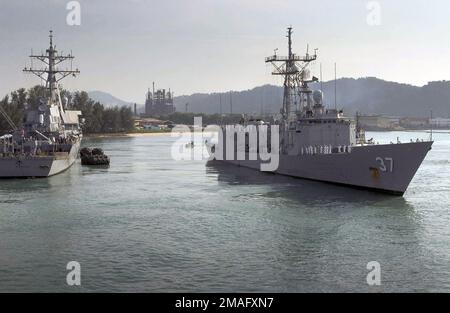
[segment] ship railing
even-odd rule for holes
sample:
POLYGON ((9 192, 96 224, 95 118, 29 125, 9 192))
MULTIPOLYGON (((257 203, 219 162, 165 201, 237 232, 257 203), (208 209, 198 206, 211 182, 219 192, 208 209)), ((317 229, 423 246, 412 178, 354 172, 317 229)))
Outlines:
POLYGON ((321 155, 342 154, 348 154, 352 152, 352 145, 342 145, 338 146, 326 145, 312 145, 308 146, 302 146, 300 149, 300 155, 321 155))
POLYGON ((267 57, 265 58, 265 62, 274 62, 278 61, 283 62, 289 61, 302 62, 308 62, 313 61, 318 57, 315 55, 311 55, 303 56, 292 55, 291 57, 285 56, 272 55, 272 56, 267 57))

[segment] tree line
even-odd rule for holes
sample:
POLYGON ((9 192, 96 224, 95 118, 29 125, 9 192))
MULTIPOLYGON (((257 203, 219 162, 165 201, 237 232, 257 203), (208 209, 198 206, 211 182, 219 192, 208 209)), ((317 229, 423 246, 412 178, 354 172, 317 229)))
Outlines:
POLYGON ((162 120, 166 120, 170 121, 175 124, 179 124, 192 125, 194 122, 194 117, 202 117, 202 123, 210 125, 211 124, 219 125, 222 124, 234 124, 239 122, 242 118, 242 114, 215 114, 195 113, 175 112, 167 115, 153 116, 162 120))
MULTIPOLYGON (((210 114, 202 113, 180 112, 176 112, 166 115, 152 116, 157 119, 169 121, 174 124, 178 124, 193 125, 195 117, 201 117, 203 125, 229 125, 236 124, 242 121, 244 117, 244 114, 210 114)), ((266 116, 246 114, 246 119, 260 119, 266 122, 274 123, 275 121, 273 116, 266 116)))
MULTIPOLYGON (((130 131, 134 129, 134 122, 132 110, 128 107, 106 107, 102 104, 90 98, 86 91, 77 91, 72 93, 66 90, 61 90, 61 95, 62 99, 68 99, 67 107, 71 110, 80 110, 85 121, 82 127, 85 133, 113 133, 130 131)), ((0 100, 0 105, 13 122, 17 128, 21 128, 24 118, 24 108, 37 109, 47 92, 45 87, 37 85, 27 90, 23 88, 14 91, 0 100)), ((0 130, 1 134, 11 131, 11 126, 4 117, 0 115, 0 130)))

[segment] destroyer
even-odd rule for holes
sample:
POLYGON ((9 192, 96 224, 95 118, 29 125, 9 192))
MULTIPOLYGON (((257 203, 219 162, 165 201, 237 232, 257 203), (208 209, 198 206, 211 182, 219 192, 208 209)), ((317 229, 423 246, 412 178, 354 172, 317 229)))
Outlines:
MULTIPOLYGON (((305 56, 298 56, 292 52, 292 28, 288 28, 288 56, 274 55, 266 58, 266 63, 272 63, 275 68, 273 74, 284 76, 284 94, 280 120, 276 123, 279 125, 279 167, 271 172, 279 174, 373 190, 398 195, 403 195, 432 145, 432 141, 420 141, 382 145, 376 143, 372 140, 366 141, 364 132, 354 119, 345 117, 342 111, 325 107, 323 103, 323 95, 321 90, 313 91, 307 84, 319 81, 316 77, 310 77, 308 65, 317 58, 316 50, 312 56, 307 52, 305 56)), ((213 149, 215 162, 224 162, 260 170, 264 161, 262 157, 250 158, 248 126, 256 122, 243 119, 240 129, 245 132, 245 152, 241 151, 245 158, 239 158, 235 139, 232 146, 234 157, 230 159, 225 151, 231 148, 225 145, 226 131, 231 128, 223 126, 218 143, 222 149, 213 149)), ((268 137, 268 143, 272 142, 268 137)))
POLYGON ((0 137, 0 178, 15 177, 46 177, 57 174, 69 168, 77 158, 82 136, 79 119, 81 111, 68 110, 69 102, 65 101, 64 108, 59 88, 59 81, 70 75, 76 76, 80 71, 71 69, 62 70, 56 66, 65 61, 70 61, 74 58, 71 54, 67 55, 60 55, 53 44, 53 38, 52 31, 50 31, 50 45, 45 54, 29 56, 32 60, 36 59, 44 63, 45 67, 41 69, 25 68, 24 72, 34 74, 46 82, 45 95, 40 99, 40 103, 33 106, 25 105, 23 125, 18 128, 1 107, 0 112, 10 125, 13 131, 0 137))

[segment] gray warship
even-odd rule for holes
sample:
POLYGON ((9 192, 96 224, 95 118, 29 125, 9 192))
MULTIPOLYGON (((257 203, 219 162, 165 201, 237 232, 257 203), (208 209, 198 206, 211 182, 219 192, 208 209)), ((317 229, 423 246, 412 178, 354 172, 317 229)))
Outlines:
POLYGON ((70 54, 66 55, 59 54, 53 43, 53 34, 50 30, 50 44, 46 52, 39 55, 30 55, 31 60, 37 60, 43 63, 44 67, 40 69, 33 68, 33 64, 30 68, 25 67, 24 72, 34 74, 46 82, 44 95, 40 99, 40 104, 33 106, 25 105, 24 118, 22 126, 18 128, 5 111, 0 106, 0 113, 8 122, 11 128, 11 132, 0 137, 0 178, 14 178, 47 177, 60 173, 69 168, 77 158, 82 138, 80 119, 81 111, 69 110, 69 102, 67 98, 63 104, 59 87, 59 81, 70 75, 75 76, 79 73, 78 69, 72 70, 72 61, 74 57, 70 54), (71 69, 60 69, 57 65, 65 61, 71 61, 71 69))
MULTIPOLYGON (((307 52, 305 56, 298 56, 292 52, 292 28, 288 28, 288 56, 273 55, 266 58, 266 62, 274 65, 274 70, 272 74, 284 76, 284 92, 281 116, 277 122, 279 129, 278 167, 270 172, 294 177, 342 185, 402 196, 405 192, 419 167, 433 144, 433 140, 425 141, 416 140, 406 143, 377 144, 372 140, 366 140, 364 131, 358 124, 358 119, 345 117, 342 110, 334 108, 326 108, 323 103, 323 94, 321 90, 312 90, 308 85, 319 81, 319 79, 309 74, 308 65, 317 59, 317 49, 312 55, 307 52)), ((225 140, 228 128, 222 125, 221 129, 223 133, 216 144, 209 147, 212 154, 212 164, 225 163, 261 170, 261 164, 268 162, 261 157, 251 158, 248 143, 249 133, 245 133, 245 158, 237 158, 238 149, 236 141, 233 148, 233 158, 225 157, 227 150, 231 148, 225 140)), ((246 126, 252 124, 264 124, 264 122, 243 118, 240 129, 245 132, 246 126)), ((270 131, 267 136, 270 148, 270 131)))

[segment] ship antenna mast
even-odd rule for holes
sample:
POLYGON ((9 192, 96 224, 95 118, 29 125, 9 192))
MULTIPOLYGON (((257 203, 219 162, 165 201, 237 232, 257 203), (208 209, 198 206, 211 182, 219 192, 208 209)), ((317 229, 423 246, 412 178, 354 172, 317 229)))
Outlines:
POLYGON ((320 86, 322 93, 323 91, 323 84, 322 69, 322 63, 320 63, 320 84, 321 88, 320 86))
POLYGON ((310 62, 316 60, 317 56, 317 49, 315 49, 314 55, 310 55, 308 50, 305 56, 297 56, 292 51, 292 27, 287 27, 288 49, 288 56, 278 56, 276 53, 272 56, 267 57, 265 60, 266 63, 271 63, 274 67, 273 75, 279 75, 284 76, 284 85, 283 106, 281 112, 285 123, 289 118, 294 97, 299 97, 301 110, 305 108, 304 101, 305 94, 308 100, 312 92, 308 87, 308 83, 318 81, 317 77, 312 77, 312 79, 307 79, 307 68, 310 62))
POLYGON ((25 67, 22 71, 26 73, 31 73, 35 75, 46 82, 46 88, 48 92, 50 101, 49 100, 49 104, 57 101, 58 91, 58 84, 61 80, 70 75, 75 76, 81 72, 77 69, 73 70, 72 67, 72 61, 74 58, 72 54, 64 55, 63 54, 59 55, 58 52, 53 44, 53 32, 54 31, 50 30, 49 35, 50 42, 49 47, 46 52, 39 55, 34 55, 33 53, 29 56, 31 60, 36 59, 42 62, 46 67, 38 69, 34 68, 32 64, 29 68, 25 67), (67 60, 71 60, 71 65, 70 69, 62 70, 56 67, 57 65, 67 60))
POLYGON ((334 75, 335 73, 334 82, 334 109, 337 110, 337 66, 335 62, 334 64, 334 75))
POLYGON ((433 141, 433 110, 431 110, 430 113, 430 141, 433 141))

